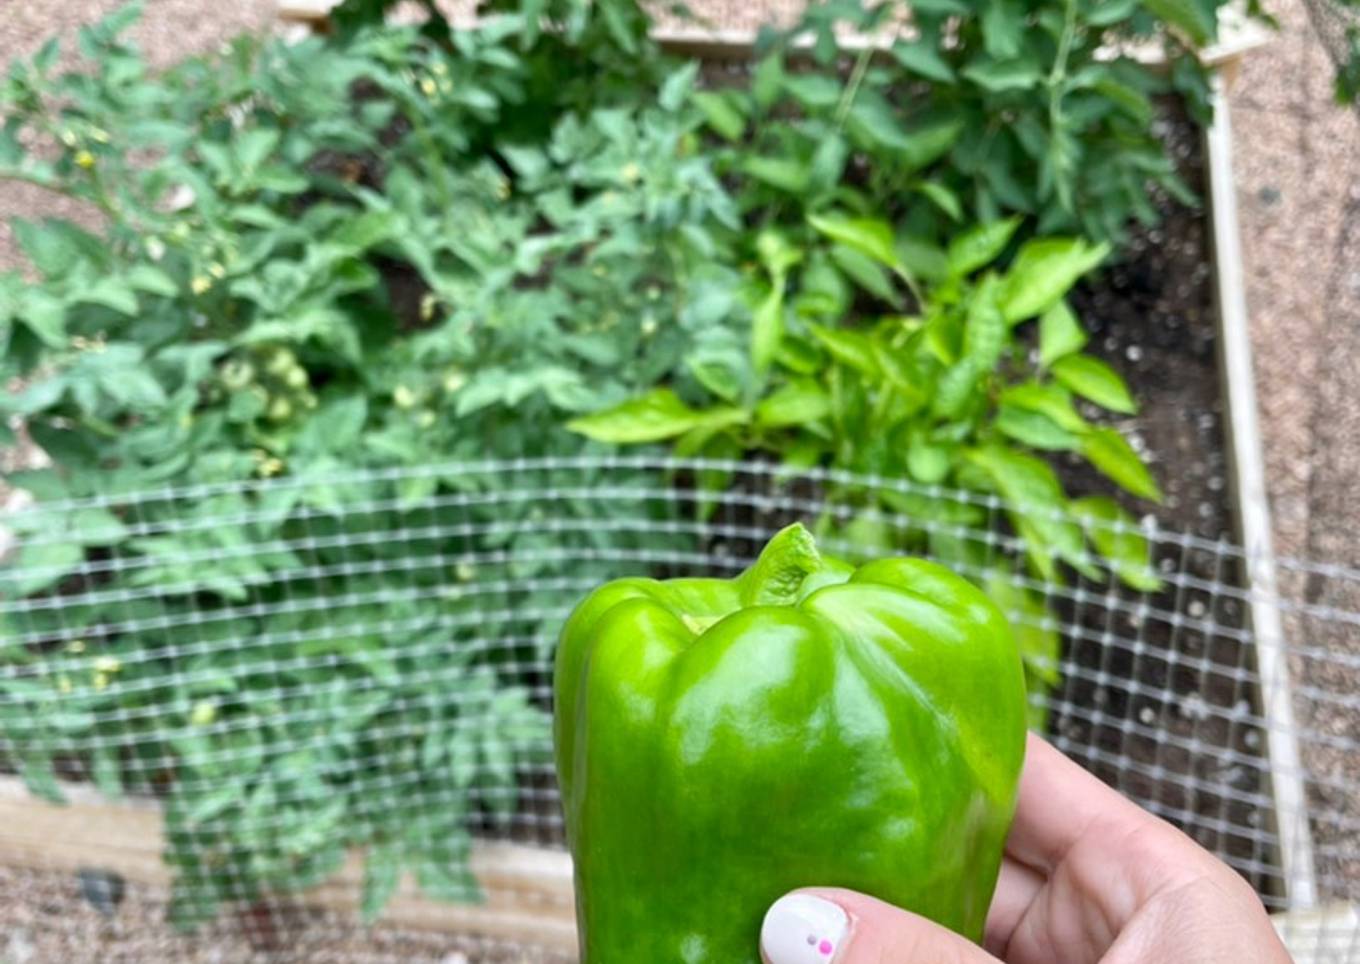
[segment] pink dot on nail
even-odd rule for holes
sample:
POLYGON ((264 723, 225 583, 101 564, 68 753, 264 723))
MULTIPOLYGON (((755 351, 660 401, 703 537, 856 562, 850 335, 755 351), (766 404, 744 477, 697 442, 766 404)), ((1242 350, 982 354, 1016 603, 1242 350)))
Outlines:
POLYGON ((829 956, 835 948, 829 940, 822 940, 818 948, 818 949, 822 955, 829 956))

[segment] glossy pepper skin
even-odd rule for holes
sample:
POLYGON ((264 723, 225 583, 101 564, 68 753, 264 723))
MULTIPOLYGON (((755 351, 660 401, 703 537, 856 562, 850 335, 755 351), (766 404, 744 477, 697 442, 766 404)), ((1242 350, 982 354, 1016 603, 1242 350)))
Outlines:
POLYGON ((583 964, 759 964, 758 932, 766 907, 789 889, 815 884, 851 887, 914 911, 980 941, 1016 797, 1025 739, 1025 696, 1020 657, 1005 618, 978 589, 939 565, 908 558, 879 560, 857 568, 820 555, 808 530, 797 524, 777 534, 751 569, 735 579, 619 580, 597 589, 578 606, 564 629, 555 667, 556 759, 575 867, 577 915, 583 964))

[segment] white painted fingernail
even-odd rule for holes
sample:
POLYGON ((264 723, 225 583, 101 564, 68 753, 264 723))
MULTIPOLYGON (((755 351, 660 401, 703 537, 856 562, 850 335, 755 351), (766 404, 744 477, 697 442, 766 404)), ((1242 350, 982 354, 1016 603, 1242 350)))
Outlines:
POLYGON ((770 907, 764 919, 761 932, 761 947, 771 964, 826 964, 834 959, 848 933, 849 921, 847 914, 840 906, 818 897, 800 893, 783 896, 770 907))

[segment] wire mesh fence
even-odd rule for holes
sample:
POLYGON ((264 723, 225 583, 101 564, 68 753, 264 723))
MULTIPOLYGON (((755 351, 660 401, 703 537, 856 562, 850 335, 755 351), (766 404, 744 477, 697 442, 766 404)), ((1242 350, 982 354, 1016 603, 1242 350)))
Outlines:
POLYGON ((1360 937, 1346 908, 1360 901, 1360 570, 1295 561, 1252 559, 1231 542, 1160 529, 1151 518, 1109 534, 1146 543, 1155 577, 1131 580, 1086 566, 1053 580, 1035 577, 1006 507, 990 496, 826 472, 789 473, 773 465, 631 457, 445 464, 419 470, 170 489, 32 506, 3 520, 17 547, 0 572, 0 930, 22 934, 38 960, 567 960, 573 955, 570 879, 550 758, 550 681, 554 637, 574 602, 601 581, 622 576, 736 575, 775 529, 797 519, 816 527, 828 552, 852 556, 894 551, 940 556, 982 584, 1008 609, 1029 665, 1035 726, 1099 777, 1180 827, 1243 873, 1273 910, 1326 909, 1289 922, 1299 960, 1360 960, 1360 937), (900 511, 874 509, 888 489, 900 511))

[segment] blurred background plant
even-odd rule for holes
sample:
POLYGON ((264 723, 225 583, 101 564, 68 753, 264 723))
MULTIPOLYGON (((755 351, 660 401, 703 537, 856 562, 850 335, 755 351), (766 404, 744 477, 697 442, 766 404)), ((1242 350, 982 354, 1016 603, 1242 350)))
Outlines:
MULTIPOLYGON (((966 490, 999 500, 1025 550, 1003 560, 939 526, 980 524, 983 510, 930 497, 831 489, 848 514, 822 523, 855 552, 930 551, 962 567, 1024 621, 1021 636, 1036 693, 1054 684, 1059 638, 1041 597, 1001 577, 1023 570, 1050 581, 1107 567, 1137 591, 1158 587, 1128 507, 1100 494, 1069 500, 1051 460, 1076 451, 1133 498, 1157 499, 1157 485, 1127 440, 1080 401, 1125 415, 1135 403, 1118 374, 1082 351, 1086 334, 1063 296, 1116 250, 1130 219, 1151 219, 1153 191, 1187 196, 1155 135, 1156 96, 1172 89, 1202 116, 1208 82, 1192 51, 1212 39, 1217 2, 916 2, 909 28, 895 6, 815 4, 793 30, 765 35, 752 70, 733 74, 663 55, 649 38, 650 18, 631 0, 494 2, 476 27, 384 25, 387 1, 351 0, 337 10, 333 35, 294 44, 244 36, 222 53, 153 74, 123 37, 137 4, 80 33, 81 68, 58 74, 56 43, 12 67, 0 88, 0 181, 20 180, 88 202, 102 217, 97 232, 60 220, 14 223, 31 271, 0 276, 0 377, 21 387, 0 397, 0 445, 13 417, 54 464, 11 479, 43 502, 77 509, 16 517, 22 549, 0 589, 36 603, 8 615, 0 655, 5 744, 33 791, 57 799, 61 774, 89 774, 107 793, 152 792, 166 797, 178 922, 191 927, 230 902, 313 884, 366 847, 365 915, 377 916, 407 866, 431 895, 468 897, 469 827, 522 805, 515 769, 543 756, 545 664, 560 607, 607 569, 592 550, 685 551, 682 502, 646 499, 618 508, 657 524, 614 531, 571 513, 547 520, 492 474, 421 469, 487 459, 561 459, 672 439, 678 456, 768 458, 966 490), (521 618, 512 645, 481 646, 472 621, 489 594, 521 618), (1162 76, 1119 50, 1146 38, 1169 45, 1175 67, 1162 76), (847 47, 836 27, 893 34, 884 54, 847 47), (128 501, 119 495, 161 488, 200 496, 128 501)), ((714 468, 697 485, 726 484, 714 468)))

